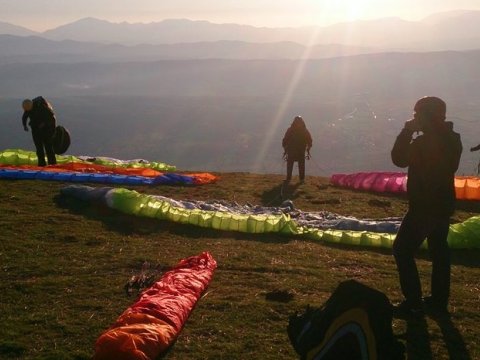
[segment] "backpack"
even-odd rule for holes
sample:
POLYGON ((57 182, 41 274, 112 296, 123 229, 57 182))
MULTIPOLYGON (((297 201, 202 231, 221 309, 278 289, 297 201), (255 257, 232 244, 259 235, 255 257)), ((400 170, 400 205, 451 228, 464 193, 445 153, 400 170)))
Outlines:
POLYGON ((50 129, 53 131, 56 125, 56 120, 53 108, 49 102, 41 96, 32 99, 33 106, 30 124, 35 127, 40 127, 38 128, 45 127, 50 129))
POLYGON ((305 360, 335 360, 339 359, 360 360, 397 360, 404 359, 404 346, 393 336, 392 325, 393 312, 392 306, 387 297, 382 293, 354 280, 348 280, 340 284, 321 308, 314 308, 308 307, 304 313, 300 315, 296 313, 290 317, 287 330, 291 343, 298 354, 305 360))
POLYGON ((62 126, 58 125, 59 126, 56 126, 52 141, 55 154, 60 155, 65 153, 68 149, 70 145, 71 141, 70 134, 68 130, 62 126))
POLYGON ((33 99, 32 100, 33 105, 36 109, 37 107, 39 108, 47 110, 52 115, 54 115, 54 111, 52 106, 46 99, 41 96, 39 96, 33 99))

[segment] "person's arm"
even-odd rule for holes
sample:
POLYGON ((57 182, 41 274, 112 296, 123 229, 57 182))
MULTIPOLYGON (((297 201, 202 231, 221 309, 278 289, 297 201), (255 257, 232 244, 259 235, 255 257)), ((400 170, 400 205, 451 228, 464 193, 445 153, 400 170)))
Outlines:
POLYGON ((287 160, 287 154, 286 149, 290 134, 290 128, 289 128, 284 135, 283 139, 282 140, 282 147, 284 151, 283 152, 282 158, 285 160, 287 160))
POLYGON ((460 161, 461 155, 463 149, 460 136, 458 133, 454 133, 450 138, 447 154, 448 156, 448 161, 451 171, 456 172, 458 169, 460 161))
POLYGON ((22 117, 22 121, 23 127, 25 131, 28 131, 27 122, 28 116, 29 118, 29 114, 28 112, 24 112, 23 116, 22 117))
POLYGON ((289 135, 289 131, 287 130, 282 140, 282 147, 284 148, 286 147, 289 135))
POLYGON ((56 117, 53 113, 51 116, 51 120, 49 125, 53 128, 57 127, 56 126, 56 117))
POLYGON ((461 142, 461 138, 459 134, 457 136, 457 140, 455 148, 455 164, 454 162, 455 171, 457 171, 459 166, 461 156, 462 150, 463 152, 463 147, 461 142))
POLYGON ((412 135, 415 132, 406 126, 400 133, 397 137, 393 147, 391 151, 391 158, 393 163, 397 166, 403 168, 410 166, 410 147, 412 140, 412 135))
POLYGON ((438 158, 440 156, 442 163, 446 164, 448 171, 455 173, 458 169, 460 161, 461 154, 463 149, 460 136, 459 134, 453 131, 453 123, 449 122, 444 122, 444 128, 440 127, 437 133, 434 134, 436 135, 429 140, 435 144, 434 148, 436 149, 432 154, 432 156, 438 158))
POLYGON ((310 160, 309 159, 311 158, 310 151, 311 148, 313 143, 312 138, 310 133, 307 128, 305 133, 306 139, 306 154, 307 152, 306 159, 310 160))
POLYGON ((470 149, 471 152, 475 151, 480 150, 480 144, 476 146, 471 148, 470 149))
POLYGON ((312 147, 313 143, 312 137, 309 131, 307 129, 306 132, 307 148, 307 152, 309 152, 312 147))

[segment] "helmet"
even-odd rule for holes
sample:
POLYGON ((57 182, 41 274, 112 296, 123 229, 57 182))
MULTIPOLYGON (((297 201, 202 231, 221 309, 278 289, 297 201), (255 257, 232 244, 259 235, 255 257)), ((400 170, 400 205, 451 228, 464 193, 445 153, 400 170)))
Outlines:
POLYGON ((414 110, 418 113, 428 116, 432 120, 445 120, 446 112, 446 103, 441 99, 437 97, 430 96, 426 96, 418 100, 415 105, 414 110))
POLYGON ((24 111, 31 111, 33 107, 33 101, 29 99, 24 99, 22 103, 22 107, 24 111))

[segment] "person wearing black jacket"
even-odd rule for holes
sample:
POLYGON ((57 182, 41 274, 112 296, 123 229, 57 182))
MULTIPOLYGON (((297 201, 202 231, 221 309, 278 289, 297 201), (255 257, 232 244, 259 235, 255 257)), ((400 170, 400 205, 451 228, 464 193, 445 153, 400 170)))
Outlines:
POLYGON ((398 136, 391 152, 392 161, 395 165, 403 168, 408 167, 407 191, 409 206, 393 245, 393 252, 398 268, 401 287, 405 300, 396 307, 397 315, 423 315, 424 304, 428 310, 447 312, 450 289, 450 251, 447 241, 450 216, 454 213, 455 199, 454 174, 458 168, 462 149, 460 135, 453 131, 453 123, 445 121, 446 113, 446 103, 437 97, 423 97, 414 106, 414 118, 406 122, 404 127, 398 136), (426 237, 429 251, 432 259, 431 296, 422 300, 421 286, 418 272, 414 258, 415 253, 426 237), (414 133, 422 132, 422 134, 414 138, 414 133))
POLYGON ((306 127, 304 120, 301 116, 296 116, 291 125, 287 130, 282 141, 282 146, 284 149, 284 158, 287 162, 287 176, 285 182, 287 183, 291 180, 294 162, 298 162, 300 184, 305 182, 305 152, 307 152, 307 158, 310 158, 310 150, 312 146, 312 138, 310 133, 306 127))
POLYGON ((24 113, 22 117, 22 123, 25 131, 28 131, 27 123, 27 119, 30 119, 29 124, 31 128, 34 143, 38 160, 38 166, 46 166, 45 152, 47 156, 48 164, 52 165, 56 164, 56 158, 53 146, 53 137, 55 132, 56 120, 52 107, 43 97, 40 96, 32 100, 28 99, 23 100, 22 106, 24 113))
MULTIPOLYGON (((480 150, 480 144, 476 146, 470 148, 470 151, 473 152, 480 150)), ((480 175, 480 161, 477 166, 477 175, 480 175)))

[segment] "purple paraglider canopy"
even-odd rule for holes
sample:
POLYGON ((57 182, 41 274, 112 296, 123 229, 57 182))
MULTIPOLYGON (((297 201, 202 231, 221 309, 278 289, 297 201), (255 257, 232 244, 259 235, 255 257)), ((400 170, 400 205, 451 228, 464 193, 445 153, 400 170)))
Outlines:
POLYGON ((359 172, 361 173, 345 174, 335 174, 331 176, 330 181, 334 186, 349 187, 358 190, 372 191, 377 192, 402 193, 406 193, 407 185, 407 174, 399 172, 359 172))

